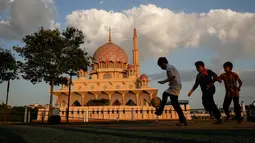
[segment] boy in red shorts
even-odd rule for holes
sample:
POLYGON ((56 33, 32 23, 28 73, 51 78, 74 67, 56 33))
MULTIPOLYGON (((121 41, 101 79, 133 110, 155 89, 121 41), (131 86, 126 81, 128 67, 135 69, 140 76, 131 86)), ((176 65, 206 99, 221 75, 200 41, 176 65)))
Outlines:
POLYGON ((225 121, 227 121, 230 117, 229 107, 233 99, 234 104, 234 108, 238 122, 236 123, 241 123, 242 121, 241 112, 241 108, 239 102, 239 92, 242 85, 242 82, 237 73, 233 72, 232 73, 233 65, 231 62, 225 62, 223 66, 225 73, 222 73, 219 77, 218 75, 218 79, 221 83, 222 79, 224 81, 226 93, 224 101, 223 106, 224 111, 227 116, 227 117, 225 121), (237 83, 238 81, 238 85, 237 87, 237 83))

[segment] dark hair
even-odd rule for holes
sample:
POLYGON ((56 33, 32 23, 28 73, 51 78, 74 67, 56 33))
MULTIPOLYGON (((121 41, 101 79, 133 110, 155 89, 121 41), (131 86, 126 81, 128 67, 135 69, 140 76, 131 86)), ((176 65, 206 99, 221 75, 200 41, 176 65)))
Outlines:
POLYGON ((196 61, 198 62, 195 62, 195 66, 198 67, 199 66, 203 66, 204 68, 204 62, 200 61, 196 61))
POLYGON ((233 68, 233 64, 232 63, 228 61, 229 62, 225 62, 223 65, 223 67, 230 67, 232 69, 233 68))
POLYGON ((166 57, 159 57, 158 62, 157 61, 158 66, 162 65, 164 63, 168 64, 168 59, 167 61, 166 57))

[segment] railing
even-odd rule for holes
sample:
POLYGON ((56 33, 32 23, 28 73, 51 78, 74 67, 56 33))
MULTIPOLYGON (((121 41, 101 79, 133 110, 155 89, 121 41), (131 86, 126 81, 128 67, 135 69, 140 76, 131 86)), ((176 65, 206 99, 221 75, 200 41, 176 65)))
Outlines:
MULTIPOLYGON (((171 108, 164 110, 162 116, 157 117, 154 113, 155 113, 155 108, 152 107, 144 109, 140 109, 132 107, 128 107, 127 109, 121 109, 115 108, 107 110, 108 109, 98 109, 94 110, 86 108, 79 108, 74 110, 70 110, 69 113, 69 121, 73 120, 78 120, 86 122, 95 120, 142 120, 146 120, 171 119, 178 119, 178 116, 175 111, 171 108)), ((40 110, 38 116, 37 120, 47 120, 48 116, 48 109, 43 109, 45 110, 40 110)), ((66 120, 66 117, 67 113, 65 109, 61 109, 58 114, 61 118, 62 120, 66 120)), ((189 110, 184 110, 183 112, 188 119, 192 119, 190 117, 189 110)))
MULTIPOLYGON (((113 120, 117 121, 125 119, 125 120, 129 120, 133 121, 138 120, 155 120, 164 119, 168 120, 171 119, 175 120, 178 119, 178 114, 177 117, 173 115, 177 113, 175 113, 175 110, 171 109, 164 110, 162 116, 157 116, 154 114, 155 110, 137 110, 133 108, 129 109, 131 110, 117 110, 119 109, 111 110, 97 110, 89 111, 88 109, 80 111, 69 111, 69 120, 72 122, 92 122, 96 120, 98 121, 103 120, 113 120), (161 117, 164 116, 163 118, 161 117)), ((29 123, 33 120, 36 120, 40 122, 47 122, 48 116, 48 111, 44 110, 40 116, 43 117, 38 119, 38 113, 33 113, 29 110, 26 107, 24 111, 25 112, 21 112, 7 113, 7 122, 20 122, 29 123)), ((184 115, 191 120, 206 120, 211 119, 211 118, 210 114, 203 109, 195 109, 187 110, 189 109, 185 110, 184 111, 184 115)), ((59 112, 59 114, 63 122, 66 120, 66 116, 67 112, 63 110, 59 112)), ((0 113, 0 121, 3 121, 5 113, 1 112, 0 113)), ((221 113, 224 119, 225 115, 222 110, 221 113)), ((234 115, 233 111, 232 110, 232 115, 234 115)))

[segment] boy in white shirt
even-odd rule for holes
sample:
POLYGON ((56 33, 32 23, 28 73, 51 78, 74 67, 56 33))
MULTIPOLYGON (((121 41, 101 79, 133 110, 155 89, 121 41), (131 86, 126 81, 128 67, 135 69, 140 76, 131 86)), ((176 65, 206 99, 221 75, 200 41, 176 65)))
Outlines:
POLYGON ((178 126, 184 125, 187 126, 187 122, 182 110, 178 101, 178 97, 180 93, 181 87, 182 86, 181 83, 179 73, 176 68, 172 65, 168 64, 168 60, 164 57, 160 57, 158 60, 158 66, 162 68, 160 69, 166 70, 167 79, 160 81, 157 82, 161 84, 169 83, 169 88, 165 91, 164 92, 162 96, 162 101, 160 106, 155 113, 156 115, 160 116, 162 113, 164 109, 168 97, 170 97, 171 101, 171 103, 173 107, 177 113, 179 117, 179 124, 175 124, 178 126))

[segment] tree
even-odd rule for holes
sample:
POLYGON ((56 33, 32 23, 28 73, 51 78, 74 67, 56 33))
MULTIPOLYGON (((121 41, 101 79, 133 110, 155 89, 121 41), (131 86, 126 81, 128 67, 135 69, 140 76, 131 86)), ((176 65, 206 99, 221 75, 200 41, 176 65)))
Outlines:
MULTIPOLYGON (((8 103, 9 90, 10 85, 10 81, 15 79, 19 79, 18 74, 18 63, 17 63, 15 58, 12 54, 10 50, 0 48, 0 83, 3 83, 5 80, 7 83, 7 88, 6 99, 5 106, 6 104, 6 109, 7 111, 8 103)), ((6 119, 6 113, 5 115, 5 121, 6 119)))
POLYGON ((70 99, 72 80, 72 76, 77 75, 77 71, 81 69, 85 71, 86 71, 88 66, 91 63, 89 62, 90 60, 92 58, 87 56, 87 52, 85 52, 85 49, 81 49, 79 45, 84 44, 84 36, 82 32, 82 31, 79 30, 71 27, 69 27, 62 33, 64 42, 64 47, 65 47, 63 51, 65 60, 62 62, 64 62, 66 74, 67 74, 70 76, 69 87, 68 99, 67 114, 66 122, 68 123, 69 119, 69 113, 70 99))
POLYGON ((79 47, 83 40, 82 38, 84 38, 82 32, 73 28, 68 28, 62 33, 57 29, 53 30, 40 28, 39 32, 35 32, 34 34, 28 35, 23 39, 24 44, 25 43, 24 47, 15 46, 14 49, 20 56, 24 58, 24 62, 22 64, 22 73, 23 73, 22 77, 26 80, 30 80, 34 84, 38 83, 43 81, 50 84, 50 98, 49 117, 52 113, 52 109, 53 91, 55 85, 63 84, 67 84, 67 79, 62 75, 71 73, 70 71, 77 70, 81 68, 80 62, 84 62, 83 66, 86 67, 87 63, 87 56, 86 52, 79 48, 73 48, 72 45, 79 47), (77 31, 72 34, 69 34, 69 29, 74 29, 72 30, 77 31), (76 35, 78 31, 80 35, 76 35))
POLYGON ((4 81, 8 82, 7 85, 7 92, 6 103, 4 104, 8 104, 8 96, 10 81, 11 80, 19 79, 18 74, 18 63, 15 58, 12 54, 10 50, 4 49, 0 49, 0 83, 3 83, 4 81))

